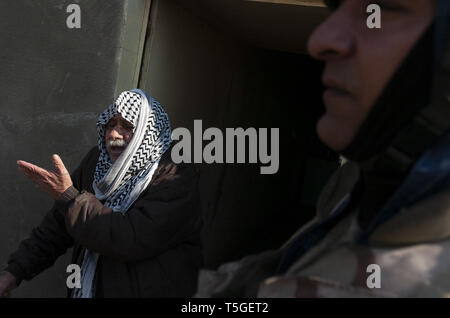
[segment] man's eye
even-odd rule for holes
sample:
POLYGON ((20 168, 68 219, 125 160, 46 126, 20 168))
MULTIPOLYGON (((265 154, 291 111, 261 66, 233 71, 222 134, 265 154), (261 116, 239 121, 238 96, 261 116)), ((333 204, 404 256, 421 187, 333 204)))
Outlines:
MULTIPOLYGON (((132 132, 134 127, 135 126, 122 126, 122 130, 123 128, 124 130, 132 132)), ((114 125, 107 125, 106 128, 106 130, 110 130, 114 128, 116 126, 114 125)))

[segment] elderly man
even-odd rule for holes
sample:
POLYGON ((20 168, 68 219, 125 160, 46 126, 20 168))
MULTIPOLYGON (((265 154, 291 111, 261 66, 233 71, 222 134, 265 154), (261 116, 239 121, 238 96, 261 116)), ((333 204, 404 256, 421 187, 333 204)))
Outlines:
POLYGON ((355 296, 448 297, 450 293, 450 43, 450 2, 446 0, 391 0, 375 1, 381 8, 381 29, 371 29, 367 25, 369 0, 328 0, 332 13, 313 33, 308 44, 309 54, 325 63, 323 82, 326 89, 323 97, 326 109, 317 126, 317 132, 322 141, 348 160, 331 178, 322 193, 317 204, 317 216, 297 232, 282 248, 247 257, 239 261, 221 266, 217 271, 203 271, 200 275, 198 296, 340 297, 355 296))
POLYGON ((5 296, 23 280, 30 280, 55 262, 68 248, 73 247, 72 263, 81 266, 81 287, 68 290, 70 297, 81 298, 106 297, 182 297, 191 296, 196 288, 198 270, 202 263, 200 236, 201 219, 198 190, 198 175, 192 166, 182 164, 176 165, 171 161, 170 150, 172 141, 169 118, 160 104, 141 90, 124 91, 99 117, 97 124, 98 135, 98 145, 88 153, 71 177, 58 154, 52 156, 55 171, 49 171, 23 161, 18 161, 18 166, 23 173, 56 199, 55 205, 41 223, 10 257, 7 267, 0 276, 0 295, 5 296))

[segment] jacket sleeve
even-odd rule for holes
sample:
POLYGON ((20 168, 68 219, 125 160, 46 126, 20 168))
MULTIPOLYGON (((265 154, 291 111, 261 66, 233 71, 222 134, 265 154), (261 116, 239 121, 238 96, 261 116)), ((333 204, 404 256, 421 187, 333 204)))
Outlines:
MULTIPOLYGON (((64 216, 59 212, 56 201, 52 208, 45 216, 43 220, 38 227, 34 228, 28 238, 22 241, 16 251, 11 254, 8 261, 5 270, 9 272, 15 276, 18 285, 24 280, 30 280, 37 275, 54 264, 58 257, 64 254, 68 248, 72 247, 74 242, 72 238, 66 230, 64 216)), ((79 185, 82 167, 87 157, 93 152, 91 151, 85 158, 77 169, 72 173, 71 177, 74 185, 79 185)))
POLYGON ((14 275, 17 281, 18 286, 22 280, 30 280, 46 269, 53 265, 59 256, 63 255, 73 244, 73 241, 65 229, 64 224, 64 219, 54 205, 52 209, 48 212, 41 223, 37 228, 33 229, 29 237, 21 242, 17 250, 10 255, 7 267, 4 269, 14 275))
POLYGON ((170 180, 166 180, 156 185, 151 185, 125 214, 113 212, 111 208, 105 206, 91 193, 84 191, 80 192, 74 188, 69 188, 61 199, 62 210, 65 215, 66 228, 75 241, 95 252, 124 262, 137 261, 154 257, 163 252, 187 241, 198 233, 201 222, 198 197, 198 174, 191 166, 180 165, 177 172, 170 180))

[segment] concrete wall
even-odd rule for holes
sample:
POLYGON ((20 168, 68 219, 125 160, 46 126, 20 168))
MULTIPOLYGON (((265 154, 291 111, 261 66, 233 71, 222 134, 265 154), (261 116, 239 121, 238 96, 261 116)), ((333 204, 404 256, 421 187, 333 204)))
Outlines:
MULTIPOLYGON (((20 173, 16 167, 16 160, 21 159, 50 168, 50 156, 54 153, 59 153, 69 170, 74 170, 86 151, 96 144, 95 122, 98 115, 113 99, 117 79, 118 59, 117 55, 124 16, 124 0, 48 0, 44 1, 26 0, 6 0, 0 2, 0 97, 0 136, 1 140, 0 161, 0 264, 5 263, 9 255, 40 221, 52 204, 51 198, 20 173), (81 29, 67 29, 66 24, 66 6, 71 3, 78 3, 81 8, 81 29)), ((19 297, 65 297, 65 264, 70 260, 67 254, 59 260, 54 267, 46 271, 30 282, 25 282, 13 295, 19 297)))

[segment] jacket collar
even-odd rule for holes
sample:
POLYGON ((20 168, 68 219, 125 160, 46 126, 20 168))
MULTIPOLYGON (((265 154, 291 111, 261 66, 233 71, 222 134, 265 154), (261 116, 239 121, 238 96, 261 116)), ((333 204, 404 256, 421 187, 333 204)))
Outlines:
POLYGON ((428 241, 442 239, 450 236, 450 191, 450 131, 447 131, 438 141, 435 145, 428 150, 424 154, 414 166, 402 184, 387 203, 377 215, 367 230, 363 231, 360 237, 360 242, 405 242, 415 242, 419 239, 428 241))

